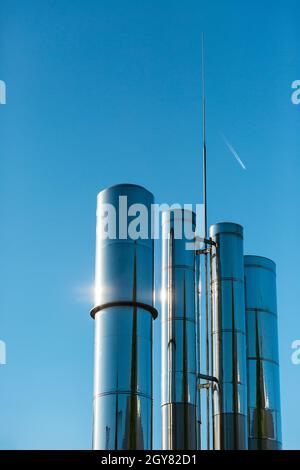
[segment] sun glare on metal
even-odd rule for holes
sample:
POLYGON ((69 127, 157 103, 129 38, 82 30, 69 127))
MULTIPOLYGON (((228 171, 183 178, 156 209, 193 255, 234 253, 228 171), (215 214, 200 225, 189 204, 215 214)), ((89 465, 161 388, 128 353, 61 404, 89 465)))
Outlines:
POLYGON ((74 290, 74 298, 80 303, 93 304, 94 302, 94 293, 95 289, 94 287, 94 283, 83 283, 83 284, 76 286, 74 290))

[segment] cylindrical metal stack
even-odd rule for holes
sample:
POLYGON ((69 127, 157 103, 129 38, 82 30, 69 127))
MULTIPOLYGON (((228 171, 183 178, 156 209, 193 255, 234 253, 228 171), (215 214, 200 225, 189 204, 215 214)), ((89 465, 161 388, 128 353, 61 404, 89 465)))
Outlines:
POLYGON ((281 449, 281 424, 280 401, 278 342, 276 287, 276 266, 274 262, 266 258, 255 256, 245 256, 246 303, 247 325, 247 345, 248 387, 249 439, 249 449, 276 450, 281 449))
POLYGON ((152 322, 156 315, 154 307, 154 245, 151 236, 151 205, 153 201, 153 195, 140 186, 126 184, 112 187, 99 193, 97 204, 96 268, 95 285, 95 307, 91 313, 95 320, 95 355, 93 449, 152 449, 152 322), (135 214, 143 217, 144 229, 148 229, 148 237, 139 238, 133 239, 128 234, 131 222, 135 227, 135 214), (103 233, 109 234, 108 239, 103 233))
POLYGON ((212 248, 211 269, 212 311, 212 341, 213 355, 212 374, 219 380, 219 386, 214 386, 213 393, 213 432, 215 449, 229 450, 248 449, 247 418, 247 383, 246 360, 246 336, 245 313, 244 281, 243 244, 243 229, 240 225, 232 223, 221 223, 211 226, 210 231, 210 236, 217 246, 212 248))
MULTIPOLYGON (((197 342, 196 346, 197 360, 197 376, 201 371, 201 336, 202 332, 201 327, 201 297, 202 293, 201 288, 202 288, 201 283, 201 271, 200 256, 196 254, 196 338, 197 342)), ((196 449, 201 451, 201 437, 202 427, 201 404, 201 390, 197 387, 196 411, 197 427, 197 444, 196 449)), ((197 386, 200 382, 197 378, 197 386)))
POLYGON ((197 444, 196 401, 197 390, 196 343, 197 291, 198 274, 197 269, 198 264, 194 249, 188 250, 186 244, 190 239, 186 238, 184 227, 190 226, 194 232, 196 220, 195 214, 190 211, 180 209, 163 213, 162 221, 163 227, 163 254, 162 277, 162 438, 164 450, 171 450, 196 449, 197 444), (177 237, 182 227, 182 237, 177 237))

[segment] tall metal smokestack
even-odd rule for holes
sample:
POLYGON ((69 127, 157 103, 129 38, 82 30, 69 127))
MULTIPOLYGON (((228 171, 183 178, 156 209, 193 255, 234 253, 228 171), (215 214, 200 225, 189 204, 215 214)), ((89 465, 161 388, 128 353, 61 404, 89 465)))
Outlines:
POLYGON ((151 220, 151 204, 153 204, 153 195, 142 187, 128 184, 112 186, 99 193, 97 203, 96 267, 95 284, 95 306, 91 313, 95 321, 95 352, 94 399, 93 448, 111 450, 152 449, 152 322, 157 313, 154 307, 154 244, 150 234, 151 220), (144 227, 148 230, 148 238, 133 239, 128 235, 131 223, 142 210, 144 227), (109 238, 105 239, 104 232, 110 234, 109 238), (131 208, 129 212, 132 216, 127 216, 127 208, 131 208))
POLYGON ((246 303, 247 327, 247 352, 248 380, 249 450, 281 450, 281 422, 280 399, 279 370, 277 317, 276 282, 276 264, 269 259, 257 256, 245 256, 246 303))
POLYGON ((197 391, 196 342, 197 296, 198 272, 198 261, 194 250, 186 250, 186 242, 192 242, 185 237, 184 226, 188 225, 195 231, 196 216, 193 212, 180 209, 163 213, 162 223, 163 227, 162 298, 162 438, 164 450, 195 450, 197 445, 196 399, 197 391), (176 232, 181 229, 183 234, 180 238, 176 238, 176 232))
POLYGON ((212 258, 211 262, 212 268, 211 278, 212 300, 212 317, 213 375, 219 380, 219 386, 213 388, 213 423, 214 445, 215 449, 229 450, 248 449, 247 416, 247 384, 246 361, 246 336, 245 313, 244 283, 243 242, 243 228, 239 225, 232 223, 221 223, 211 226, 210 231, 210 236, 217 246, 212 248, 212 258))

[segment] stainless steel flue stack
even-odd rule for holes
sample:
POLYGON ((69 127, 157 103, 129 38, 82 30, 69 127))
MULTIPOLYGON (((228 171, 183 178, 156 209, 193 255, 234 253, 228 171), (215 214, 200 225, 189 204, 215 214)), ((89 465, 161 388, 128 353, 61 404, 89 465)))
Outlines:
POLYGON ((150 236, 146 239, 133 239, 128 236, 128 230, 134 217, 129 217, 126 210, 134 204, 142 204, 147 210, 147 220, 149 231, 151 227, 151 206, 153 202, 153 195, 141 186, 125 184, 111 187, 99 193, 97 204, 96 267, 95 284, 95 306, 91 313, 95 321, 95 358, 94 391, 93 449, 121 450, 134 449, 152 449, 152 323, 157 314, 154 308, 154 243, 150 236), (109 231, 110 238, 104 238, 104 231, 109 231))
POLYGON ((196 449, 197 441, 196 403, 197 387, 196 340, 197 304, 198 261, 194 250, 187 249, 187 244, 192 241, 186 238, 184 229, 189 225, 195 231, 196 218, 193 212, 181 209, 163 213, 162 225, 163 229, 162 294, 162 379, 162 447, 166 450, 173 450, 196 449))

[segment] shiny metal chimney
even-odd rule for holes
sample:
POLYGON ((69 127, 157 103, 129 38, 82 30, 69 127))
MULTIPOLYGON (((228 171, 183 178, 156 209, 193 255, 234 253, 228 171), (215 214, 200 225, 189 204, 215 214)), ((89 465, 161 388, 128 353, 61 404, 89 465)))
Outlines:
POLYGON ((197 267, 198 261, 194 250, 186 250, 186 243, 191 241, 186 238, 184 228, 188 225, 195 231, 196 216, 192 211, 177 209, 163 213, 162 220, 163 248, 162 259, 162 449, 167 450, 195 450, 197 445, 197 435, 196 398, 197 394, 196 335, 198 268, 197 267), (182 236, 177 238, 178 231, 181 227, 182 236))
POLYGON ((106 189, 98 194, 97 207, 96 263, 95 286, 95 306, 90 314, 95 320, 95 360, 94 383, 93 440, 93 449, 123 450, 132 449, 152 449, 152 322, 157 313, 154 307, 154 244, 151 235, 151 204, 153 204, 153 195, 142 187, 129 184, 123 184, 106 189), (133 239, 128 236, 131 224, 136 225, 134 221, 141 209, 148 232, 148 237, 133 239), (109 233, 109 238, 105 238, 104 232, 109 233))
POLYGON ((247 327, 247 355, 248 377, 249 450, 276 450, 281 449, 281 423, 280 400, 278 341, 277 312, 276 289, 276 264, 269 259, 258 256, 245 256, 246 303, 247 327))
POLYGON ((217 245, 212 247, 211 270, 212 314, 212 346, 213 350, 212 359, 212 375, 218 379, 220 386, 213 388, 213 431, 214 449, 229 450, 248 449, 247 416, 247 384, 246 361, 246 336, 245 313, 244 284, 243 239, 243 229, 240 225, 232 223, 220 223, 210 227, 210 236, 217 245))

